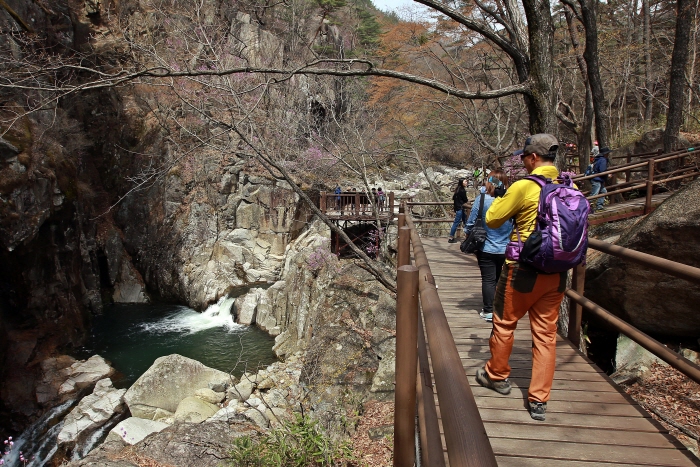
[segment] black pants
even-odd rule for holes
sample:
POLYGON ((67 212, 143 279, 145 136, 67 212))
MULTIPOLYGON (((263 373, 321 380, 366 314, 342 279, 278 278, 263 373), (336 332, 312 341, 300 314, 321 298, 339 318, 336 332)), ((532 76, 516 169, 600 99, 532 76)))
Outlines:
POLYGON ((476 254, 481 274, 482 284, 483 309, 485 313, 493 313, 493 304, 496 286, 500 276, 505 259, 505 254, 495 254, 477 251, 476 254))

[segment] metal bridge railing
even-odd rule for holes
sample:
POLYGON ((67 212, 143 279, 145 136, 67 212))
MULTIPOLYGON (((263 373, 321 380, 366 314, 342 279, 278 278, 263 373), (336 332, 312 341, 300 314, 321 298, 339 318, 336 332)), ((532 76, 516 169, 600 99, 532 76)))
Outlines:
POLYGON ((424 322, 440 407, 448 458, 451 467, 496 467, 497 463, 446 318, 422 243, 410 216, 405 214, 405 203, 400 208, 398 223, 399 227, 397 289, 396 391, 395 399, 394 466, 412 467, 416 461, 415 436, 416 401, 418 414, 422 465, 440 467, 445 465, 428 359, 428 353, 423 331, 424 322), (410 264, 411 246, 415 264, 410 264))
MULTIPOLYGON (((572 301, 574 305, 570 310, 569 319, 568 337, 576 346, 580 346, 581 321, 583 309, 602 320, 616 330, 625 335, 696 382, 700 383, 700 367, 636 328, 590 300, 584 297, 585 265, 582 264, 575 268, 573 273, 572 288, 567 290, 566 294, 572 301)), ((589 247, 602 252, 690 281, 700 285, 700 268, 687 265, 633 250, 599 240, 590 238, 589 247)))

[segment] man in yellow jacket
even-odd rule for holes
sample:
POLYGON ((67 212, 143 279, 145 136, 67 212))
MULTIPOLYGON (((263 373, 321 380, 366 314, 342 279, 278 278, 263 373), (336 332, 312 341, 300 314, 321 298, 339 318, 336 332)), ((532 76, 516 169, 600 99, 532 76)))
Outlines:
MULTIPOLYGON (((510 394, 511 386, 508 378, 510 374, 509 358, 513 347, 513 334, 519 320, 529 311, 530 322, 533 342, 533 358, 532 375, 528 393, 530 416, 536 420, 545 420, 546 405, 549 398, 554 375, 558 312, 566 287, 566 272, 550 274, 544 273, 529 265, 507 258, 496 289, 494 304, 493 328, 489 343, 492 356, 484 368, 477 370, 476 379, 479 384, 503 394, 510 394)), ((540 185, 530 180, 521 180, 514 183, 503 196, 495 200, 487 212, 485 220, 489 228, 498 228, 507 220, 513 218, 516 226, 510 240, 524 243, 534 230, 541 190, 540 185)), ((559 174, 554 164, 559 141, 551 134, 537 134, 527 138, 521 158, 528 173, 556 180, 559 174)))

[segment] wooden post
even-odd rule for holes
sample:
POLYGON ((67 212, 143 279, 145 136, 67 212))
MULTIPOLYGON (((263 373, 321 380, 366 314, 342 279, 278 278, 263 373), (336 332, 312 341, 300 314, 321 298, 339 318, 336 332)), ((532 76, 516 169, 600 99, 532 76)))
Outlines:
POLYGON ((410 264, 410 240, 411 230, 409 226, 404 226, 399 229, 398 247, 397 262, 397 266, 399 269, 403 266, 410 264))
POLYGON ((327 193, 325 192, 321 192, 320 195, 319 209, 320 209, 322 213, 326 214, 327 200, 327 193))
POLYGON ((395 391, 394 442, 394 467, 413 467, 415 463, 415 426, 416 404, 417 354, 418 296, 418 267, 407 265, 399 268, 397 274, 396 362, 395 367, 396 386, 395 391))
POLYGON ((360 206, 360 194, 359 192, 354 195, 355 215, 358 216, 359 216, 360 206))
POLYGON ((388 197, 388 222, 390 222, 393 220, 394 210, 394 192, 389 192, 388 197))
MULTIPOLYGON (((617 184, 617 174, 611 174, 610 178, 611 180, 611 185, 613 185, 617 184)), ((613 194, 613 195, 609 197, 609 204, 611 205, 615 203, 615 198, 620 195, 616 194, 613 194)))
POLYGON ((654 177, 655 165, 655 161, 653 158, 648 161, 648 174, 646 186, 646 197, 644 209, 644 215, 651 213, 651 207, 654 184, 653 185, 654 177))
MULTIPOLYGON (((582 306, 570 299, 569 315, 568 336, 569 340, 580 350, 581 320, 582 322, 582 306)), ((585 277, 585 264, 581 263, 573 269, 572 280, 572 288, 578 293, 583 296, 584 295, 585 277)))
MULTIPOLYGON (((625 173, 625 182, 630 182, 631 178, 631 170, 626 170, 625 173)), ((626 157, 626 163, 629 164, 631 163, 632 156, 628 149, 627 159, 626 157)))

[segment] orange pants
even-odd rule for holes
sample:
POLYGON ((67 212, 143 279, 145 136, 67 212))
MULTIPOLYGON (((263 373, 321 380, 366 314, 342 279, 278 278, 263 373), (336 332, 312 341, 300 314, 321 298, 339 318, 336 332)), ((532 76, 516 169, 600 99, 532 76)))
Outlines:
POLYGON ((555 367, 557 327, 558 316, 566 285, 566 273, 552 274, 540 273, 530 266, 518 264, 505 264, 496 289, 494 305, 493 327, 489 343, 492 356, 485 368, 491 380, 502 380, 508 378, 510 374, 509 358, 512 351, 515 330, 519 319, 529 311, 532 339, 532 374, 528 394, 528 400, 538 402, 547 402, 550 396, 555 367))

